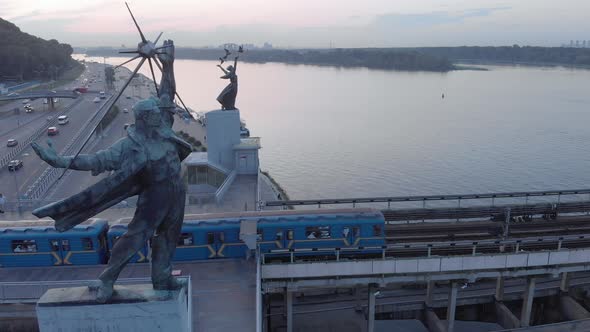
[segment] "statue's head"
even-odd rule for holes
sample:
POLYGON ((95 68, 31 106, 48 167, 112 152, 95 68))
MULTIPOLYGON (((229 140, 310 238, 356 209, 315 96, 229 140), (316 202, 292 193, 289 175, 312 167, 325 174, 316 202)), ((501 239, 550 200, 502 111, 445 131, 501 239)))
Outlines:
POLYGON ((230 64, 227 68, 228 71, 233 71, 234 69, 235 68, 231 65, 230 64))
POLYGON ((145 126, 146 127, 159 127, 162 122, 162 116, 161 112, 159 108, 157 99, 149 98, 138 102, 133 106, 133 110, 136 124, 145 126))

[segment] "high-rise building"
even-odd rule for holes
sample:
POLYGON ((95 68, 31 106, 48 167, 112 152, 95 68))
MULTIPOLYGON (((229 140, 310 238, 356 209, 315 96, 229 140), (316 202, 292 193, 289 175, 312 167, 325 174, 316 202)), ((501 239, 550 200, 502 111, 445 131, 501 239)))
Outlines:
POLYGON ((572 40, 570 40, 570 44, 569 45, 570 47, 574 47, 574 41, 572 40))
POLYGON ((581 41, 577 40, 576 41, 575 47, 578 48, 580 47, 580 42, 581 41))

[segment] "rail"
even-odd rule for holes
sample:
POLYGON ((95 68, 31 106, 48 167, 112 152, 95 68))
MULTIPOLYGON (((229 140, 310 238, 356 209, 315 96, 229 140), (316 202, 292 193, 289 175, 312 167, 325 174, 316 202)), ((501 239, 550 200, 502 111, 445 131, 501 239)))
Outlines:
MULTIPOLYGON (((88 137, 94 133, 94 130, 89 130, 92 125, 97 125, 102 118, 100 114, 108 112, 110 108, 111 104, 110 104, 114 96, 112 94, 96 113, 84 123, 70 141, 60 152, 61 155, 75 152, 77 146, 75 145, 85 141, 88 137), (81 136, 85 133, 87 134, 83 137, 81 136)), ((39 177, 28 189, 24 195, 24 198, 31 199, 37 199, 42 196, 52 186, 63 170, 61 169, 51 167, 47 167, 39 177)))
POLYGON ((464 240, 460 241, 423 242, 391 244, 380 246, 373 246, 342 248, 335 247, 329 248, 276 249, 261 254, 262 264, 266 264, 270 261, 274 264, 312 261, 316 262, 319 257, 323 261, 339 261, 344 260, 349 261, 351 256, 356 260, 373 260, 377 257, 384 259, 407 257, 429 258, 442 255, 446 256, 463 255, 476 256, 493 253, 516 253, 555 250, 559 251, 570 246, 574 248, 580 245, 580 242, 590 245, 590 234, 581 234, 579 235, 545 236, 507 239, 503 240, 497 239, 488 239, 477 241, 464 240), (361 250, 374 254, 361 256, 354 255, 361 250), (285 262, 274 258, 289 258, 285 262))
POLYGON ((448 195, 409 196, 380 197, 360 198, 348 198, 326 199, 278 201, 268 201, 263 203, 263 206, 271 207, 272 206, 281 206, 285 208, 292 206, 302 206, 317 205, 319 209, 323 205, 351 204, 354 208, 357 204, 380 203, 388 203, 387 209, 391 209, 391 203, 410 202, 423 202, 423 208, 425 207, 425 203, 429 201, 458 201, 458 206, 460 206, 460 202, 464 200, 472 200, 491 199, 491 205, 494 206, 496 199, 509 198, 525 198, 525 205, 530 197, 545 197, 558 196, 558 204, 562 196, 579 195, 586 194, 590 195, 590 189, 578 189, 576 190, 558 190, 540 191, 518 192, 504 192, 476 194, 448 195))
POLYGON ((0 168, 4 168, 8 163, 21 153, 28 147, 30 143, 37 139, 46 132, 48 126, 52 126, 56 124, 58 116, 62 115, 68 112, 82 101, 82 99, 78 99, 62 111, 56 115, 50 120, 41 125, 37 131, 36 131, 23 142, 19 142, 19 144, 15 148, 11 149, 9 153, 1 158, 0 159, 0 168))

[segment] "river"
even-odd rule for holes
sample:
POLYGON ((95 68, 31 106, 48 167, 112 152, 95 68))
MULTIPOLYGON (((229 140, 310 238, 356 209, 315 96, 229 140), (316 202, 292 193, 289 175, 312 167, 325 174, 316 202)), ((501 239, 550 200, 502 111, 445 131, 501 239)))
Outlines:
MULTIPOLYGON (((252 135, 262 137, 261 168, 268 171, 286 190, 292 199, 299 199, 471 193, 585 188, 590 186, 590 154, 587 145, 590 139, 590 96, 588 92, 589 70, 558 67, 485 66, 489 71, 454 71, 447 73, 404 72, 278 64, 260 64, 238 63, 239 91, 236 104, 252 135)), ((219 108, 215 99, 227 82, 218 78, 222 74, 213 61, 176 60, 175 69, 178 92, 189 107, 201 112, 219 108)), ((126 58, 107 58, 107 63, 116 64, 123 62, 126 58)), ((141 72, 148 75, 150 66, 145 65, 141 72)), ((86 58, 101 62, 103 58, 86 58)))

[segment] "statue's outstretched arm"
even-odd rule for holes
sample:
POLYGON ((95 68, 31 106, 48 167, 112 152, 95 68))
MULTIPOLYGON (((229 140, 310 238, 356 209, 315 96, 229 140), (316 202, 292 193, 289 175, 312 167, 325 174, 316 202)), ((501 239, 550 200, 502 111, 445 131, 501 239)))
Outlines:
POLYGON ((48 143, 48 148, 44 148, 34 142, 32 146, 34 150, 39 157, 50 165, 56 168, 65 168, 84 171, 92 171, 93 176, 99 174, 105 171, 116 170, 120 168, 125 139, 122 139, 106 150, 101 150, 94 154, 81 154, 75 157, 73 156, 59 156, 53 147, 50 140, 48 143))
POLYGON ((228 71, 221 66, 222 65, 217 65, 217 67, 218 67, 226 74, 220 78, 226 78, 225 75, 226 77, 229 73, 229 71, 228 71))
POLYGON ((175 50, 174 45, 172 40, 164 40, 163 48, 158 55, 158 59, 162 64, 162 74, 160 84, 160 95, 167 94, 171 105, 175 97, 176 91, 174 72, 173 66, 174 60, 175 50))

